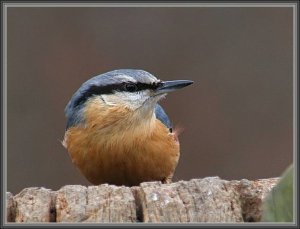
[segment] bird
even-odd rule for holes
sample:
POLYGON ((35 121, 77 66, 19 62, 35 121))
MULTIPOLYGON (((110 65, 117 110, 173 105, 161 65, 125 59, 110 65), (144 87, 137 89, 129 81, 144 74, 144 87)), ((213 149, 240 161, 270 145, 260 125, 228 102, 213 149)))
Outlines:
POLYGON ((97 185, 105 183, 120 186, 137 186, 143 182, 160 181, 165 184, 172 182, 172 178, 180 157, 180 146, 177 132, 173 129, 172 124, 167 114, 158 102, 169 93, 192 84, 191 80, 181 80, 163 81, 146 71, 138 69, 117 69, 95 76, 84 82, 72 96, 65 109, 65 113, 67 120, 64 137, 62 143, 73 162, 90 183, 97 185))

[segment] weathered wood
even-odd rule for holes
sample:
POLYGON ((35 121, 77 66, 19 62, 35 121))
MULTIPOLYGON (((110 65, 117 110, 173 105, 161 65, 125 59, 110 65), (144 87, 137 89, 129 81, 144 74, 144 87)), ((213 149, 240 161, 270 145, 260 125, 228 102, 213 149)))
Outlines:
POLYGON ((35 188, 27 188, 22 191, 13 198, 16 204, 16 209, 15 222, 55 222, 55 209, 54 205, 55 201, 55 193, 48 189, 43 188, 39 188, 33 187, 35 188))
POLYGON ((220 222, 230 222, 259 221, 261 216, 261 206, 262 200, 277 182, 279 178, 274 178, 251 181, 244 179, 240 181, 229 181, 223 180, 217 177, 209 177, 202 179, 193 179, 189 181, 181 181, 169 184, 161 184, 161 182, 147 182, 135 187, 118 186, 103 184, 104 185, 86 187, 78 185, 71 185, 65 186, 57 191, 41 188, 27 188, 14 197, 9 193, 7 193, 7 221, 12 222, 108 222, 118 223, 139 222, 220 222))
POLYGON ((241 212, 240 203, 238 196, 234 187, 230 186, 230 182, 225 181, 218 178, 208 178, 204 179, 195 179, 188 182, 182 181, 175 183, 164 185, 158 182, 141 184, 141 188, 139 192, 140 201, 142 204, 143 216, 144 222, 242 222, 243 220, 241 212))
POLYGON ((127 222, 136 222, 136 210, 135 199, 129 187, 119 187, 112 185, 108 185, 107 184, 100 186, 94 186, 88 187, 88 195, 87 213, 86 211, 88 217, 87 222, 113 222, 115 223, 120 222, 120 223, 127 222))
POLYGON ((7 216, 6 218, 7 222, 14 222, 15 220, 16 204, 14 199, 12 193, 8 192, 6 194, 6 210, 7 216))
POLYGON ((272 187, 278 182, 278 178, 271 178, 269 179, 262 179, 254 181, 251 181, 244 179, 240 181, 232 182, 233 185, 237 190, 240 196, 242 212, 242 215, 245 222, 257 222, 261 220, 262 212, 262 200, 266 197, 267 193, 271 191, 272 187))
POLYGON ((135 200, 130 188, 128 187, 116 187, 118 186, 104 184, 100 186, 91 186, 87 188, 83 186, 75 185, 64 187, 57 192, 57 199, 56 206, 57 222, 129 222, 136 222, 136 213, 135 200))
POLYGON ((56 222, 79 222, 83 221, 86 217, 86 210, 87 196, 86 198, 87 189, 86 187, 78 185, 70 185, 62 187, 60 190, 57 191, 56 204, 56 222))

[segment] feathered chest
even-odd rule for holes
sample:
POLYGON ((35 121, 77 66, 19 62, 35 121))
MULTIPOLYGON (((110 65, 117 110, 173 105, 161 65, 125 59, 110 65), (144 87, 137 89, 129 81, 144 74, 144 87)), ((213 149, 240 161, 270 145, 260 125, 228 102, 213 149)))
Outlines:
POLYGON ((64 144, 68 151, 73 161, 90 181, 95 184, 107 182, 108 183, 134 185, 140 182, 150 180, 161 180, 170 175, 174 170, 177 164, 179 156, 179 144, 174 134, 169 132, 168 128, 152 114, 140 116, 140 114, 131 112, 123 108, 117 108, 109 111, 104 109, 100 110, 99 106, 94 107, 92 103, 85 111, 85 121, 84 125, 69 128, 65 135, 64 144))

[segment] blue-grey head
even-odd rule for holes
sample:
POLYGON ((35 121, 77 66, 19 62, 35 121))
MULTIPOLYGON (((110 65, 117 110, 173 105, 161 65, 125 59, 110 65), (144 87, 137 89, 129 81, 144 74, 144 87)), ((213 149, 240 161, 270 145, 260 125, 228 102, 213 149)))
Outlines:
POLYGON ((65 109, 65 113, 68 120, 67 125, 67 129, 70 127, 78 124, 84 122, 84 118, 81 116, 85 105, 88 100, 97 96, 99 97, 106 106, 124 106, 133 112, 135 111, 154 112, 158 118, 168 127, 171 128, 171 124, 167 116, 162 108, 156 103, 168 93, 187 86, 193 83, 193 81, 185 80, 161 81, 151 74, 143 70, 127 69, 121 69, 108 72, 94 77, 83 83, 79 89, 75 92, 65 109))

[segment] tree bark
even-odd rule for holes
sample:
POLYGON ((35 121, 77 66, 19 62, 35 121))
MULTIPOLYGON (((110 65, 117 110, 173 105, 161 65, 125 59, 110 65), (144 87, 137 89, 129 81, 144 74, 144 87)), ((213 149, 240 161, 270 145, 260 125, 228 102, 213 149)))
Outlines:
POLYGON ((181 181, 169 184, 163 184, 160 182, 146 182, 134 187, 117 186, 105 184, 97 186, 92 186, 86 187, 78 185, 68 185, 63 187, 57 191, 43 188, 27 188, 23 190, 18 194, 14 196, 8 191, 6 197, 6 206, 7 222, 69 222, 132 223, 136 222, 159 223, 165 222, 172 223, 195 222, 258 222, 261 218, 261 204, 266 195, 278 181, 278 178, 263 179, 251 181, 245 179, 238 181, 237 180, 229 181, 223 180, 217 177, 209 177, 202 179, 193 179, 189 181, 181 181))

